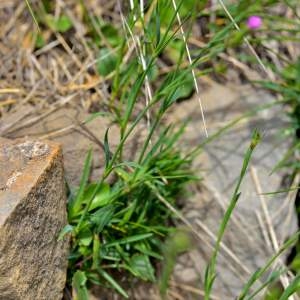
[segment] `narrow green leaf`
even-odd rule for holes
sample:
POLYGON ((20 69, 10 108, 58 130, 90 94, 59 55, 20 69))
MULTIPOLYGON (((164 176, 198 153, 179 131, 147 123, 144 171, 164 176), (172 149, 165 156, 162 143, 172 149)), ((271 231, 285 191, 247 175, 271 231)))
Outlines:
POLYGON ((114 241, 106 244, 105 247, 110 247, 123 244, 127 244, 132 243, 143 240, 147 239, 153 236, 153 233, 147 233, 145 234, 140 234, 132 236, 117 240, 114 241))
POLYGON ((290 296, 297 292, 298 291, 300 291, 300 274, 298 274, 295 278, 285 290, 279 300, 288 300, 290 296))
POLYGON ((142 243, 139 243, 135 245, 134 244, 134 249, 135 249, 142 253, 143 254, 144 254, 151 257, 155 258, 159 260, 162 260, 163 258, 163 256, 156 252, 151 250, 151 248, 146 246, 144 242, 140 242, 142 243))
POLYGON ((72 286, 75 293, 74 298, 74 300, 89 300, 88 290, 87 289, 86 284, 87 278, 85 274, 86 273, 79 270, 74 274, 72 281, 72 286))
POLYGON ((263 267, 260 268, 252 274, 250 278, 244 286, 238 298, 236 299, 241 300, 245 299, 246 296, 253 285, 270 267, 279 256, 290 247, 298 240, 300 234, 300 230, 298 232, 291 236, 280 248, 277 253, 272 256, 266 263, 263 267))
POLYGON ((272 272, 267 280, 246 299, 249 300, 254 300, 257 295, 258 294, 264 289, 269 286, 273 283, 278 280, 280 276, 284 273, 284 270, 276 270, 272 272))
POLYGON ((160 27, 161 29, 160 19, 159 2, 160 1, 157 1, 156 6, 155 14, 156 20, 156 48, 159 45, 160 41, 160 27))
POLYGON ((129 263, 131 270, 133 270, 135 274, 134 275, 146 281, 148 280, 153 282, 155 281, 154 270, 147 255, 143 255, 139 254, 137 255, 133 255, 130 259, 129 263))
POLYGON ((38 31, 41 31, 37 20, 35 16, 35 13, 34 13, 32 8, 29 2, 29 0, 25 0, 26 4, 31 15, 33 19, 35 24, 36 24, 38 31))
POLYGON ((116 206, 112 205, 108 205, 98 210, 93 214, 92 214, 90 218, 91 222, 95 224, 96 228, 95 227, 95 232, 99 234, 100 233, 102 232, 103 228, 107 225, 108 225, 112 218, 113 217, 116 206))
POLYGON ((97 234, 94 235, 93 244, 93 260, 92 269, 98 270, 100 263, 100 242, 99 235, 97 234))
MULTIPOLYGON (((89 208, 89 212, 97 208, 99 208, 109 204, 111 200, 110 186, 106 183, 102 183, 102 185, 97 189, 97 193, 96 194, 93 198, 91 204, 89 208)), ((84 192, 84 196, 83 203, 86 204, 88 200, 92 197, 94 192, 97 185, 97 184, 92 183, 94 184, 89 184, 85 191, 84 192)))
POLYGON ((105 133, 104 142, 105 161, 106 168, 107 167, 108 167, 110 159, 111 158, 109 145, 108 140, 108 133, 109 129, 108 127, 105 133))
POLYGON ((120 293, 123 297, 128 298, 130 297, 128 295, 125 291, 109 274, 105 271, 102 269, 98 269, 99 274, 112 285, 113 288, 120 293))
POLYGON ((92 163, 92 149, 90 149, 87 154, 84 165, 84 167, 80 182, 80 186, 78 191, 74 200, 69 203, 69 220, 72 220, 75 215, 82 209, 82 205, 84 200, 83 195, 84 197, 84 191, 86 187, 89 177, 91 169, 92 163))
POLYGON ((233 195, 231 199, 228 207, 222 220, 220 226, 218 233, 217 240, 212 257, 210 261, 207 276, 204 284, 205 288, 205 300, 209 300, 214 280, 216 276, 215 272, 217 256, 219 252, 222 238, 233 211, 241 194, 239 190, 242 182, 246 173, 248 166, 254 150, 260 141, 261 138, 259 132, 256 130, 254 130, 251 141, 250 145, 245 154, 242 167, 233 195))
POLYGON ((300 149, 300 142, 298 142, 290 148, 288 150, 283 157, 277 164, 276 162, 275 168, 274 166, 270 174, 270 175, 272 174, 279 169, 285 166, 285 164, 289 158, 293 155, 294 155, 294 152, 298 149, 300 149))

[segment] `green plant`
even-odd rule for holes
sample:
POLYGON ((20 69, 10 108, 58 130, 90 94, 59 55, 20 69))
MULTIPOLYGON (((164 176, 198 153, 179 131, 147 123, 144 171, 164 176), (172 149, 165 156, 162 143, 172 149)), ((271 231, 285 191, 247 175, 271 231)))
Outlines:
POLYGON ((219 250, 220 252, 221 241, 230 218, 240 196, 239 190, 242 182, 246 173, 252 154, 257 145, 260 141, 260 134, 255 130, 252 137, 251 143, 244 156, 244 160, 243 164, 237 184, 230 202, 228 207, 221 222, 220 228, 217 236, 217 240, 212 257, 208 264, 205 274, 205 279, 204 283, 205 291, 205 300, 209 300, 214 281, 216 277, 216 269, 217 257, 219 250))
MULTIPOLYGON (((161 294, 165 295, 168 281, 177 255, 186 248, 186 241, 177 237, 172 221, 175 217, 167 204, 176 206, 176 199, 183 191, 188 182, 197 179, 191 170, 191 160, 201 151, 203 146, 240 120, 235 120, 185 155, 175 146, 184 129, 175 129, 164 125, 163 120, 169 108, 179 100, 189 97, 197 87, 196 77, 212 72, 223 74, 227 67, 220 59, 220 54, 233 49, 240 60, 253 66, 257 59, 264 70, 272 67, 266 59, 260 60, 253 47, 251 56, 245 54, 242 48, 244 41, 249 46, 248 38, 257 50, 266 38, 259 34, 262 30, 254 34, 245 28, 244 22, 249 15, 258 13, 270 24, 276 16, 266 16, 260 11, 277 5, 276 1, 265 0, 255 1, 240 1, 229 6, 228 13, 223 8, 213 12, 217 22, 207 22, 203 29, 208 31, 203 47, 190 49, 189 37, 197 18, 209 18, 211 14, 208 1, 153 1, 143 7, 134 0, 129 8, 120 7, 122 24, 112 24, 103 18, 91 14, 82 0, 79 4, 82 9, 88 47, 97 47, 96 72, 110 88, 103 107, 111 121, 119 125, 121 139, 115 149, 110 148, 110 133, 108 128, 103 143, 105 158, 105 167, 102 177, 96 182, 89 182, 89 176, 92 165, 92 152, 88 152, 80 186, 70 193, 68 206, 69 224, 63 231, 61 237, 67 233, 71 234, 72 247, 69 268, 69 283, 79 299, 88 299, 88 286, 95 284, 113 288, 126 298, 128 294, 117 279, 120 270, 143 280, 155 281, 155 263, 165 255, 164 269, 160 285, 161 294), (128 161, 124 152, 128 138, 142 124, 147 124, 147 131, 134 159, 128 161), (165 247, 160 246, 169 234, 174 237, 167 240, 165 247), (166 57, 168 71, 164 71, 161 66, 166 64, 162 57, 166 57), (111 176, 114 182, 108 183, 111 176)), ((68 40, 68 32, 73 26, 72 22, 63 12, 58 16, 54 15, 52 2, 45 0, 38 4, 36 14, 26 0, 29 10, 41 32, 37 36, 36 47, 44 46, 42 30, 50 30, 53 35, 60 33, 68 40)), ((284 71, 275 70, 283 79, 280 83, 264 82, 265 87, 283 94, 285 102, 291 103, 295 131, 299 130, 299 72, 293 64, 284 71)), ((205 281, 206 299, 209 299, 216 272, 217 257, 221 240, 232 212, 239 198, 239 187, 245 174, 252 152, 259 139, 256 133, 248 150, 237 186, 221 225, 214 253, 207 269, 205 281)), ((249 289, 275 260, 276 256, 266 267, 253 274, 240 297, 250 299, 278 278, 283 270, 278 270, 257 290, 253 292, 249 289)), ((295 290, 298 285, 298 278, 281 296, 285 297, 295 290)), ((280 36, 271 34, 281 29, 274 27, 271 33, 267 32, 269 38, 278 40, 280 36)), ((99 117, 98 112, 90 118, 99 117)), ((284 250, 291 244, 286 243, 284 250)))
MULTIPOLYGON (((85 299, 87 295, 87 288, 91 283, 113 288, 126 298, 127 294, 114 275, 121 270, 141 279, 155 281, 154 261, 162 259, 162 241, 176 229, 172 224, 173 215, 166 203, 176 206, 176 198, 183 192, 185 184, 196 179, 191 169, 191 156, 182 154, 176 147, 176 143, 183 133, 184 125, 176 129, 171 126, 164 126, 162 120, 168 108, 179 99, 190 94, 193 89, 193 80, 191 80, 191 67, 180 67, 184 56, 184 43, 180 42, 180 52, 173 72, 161 77, 161 84, 157 86, 152 95, 148 90, 144 108, 137 109, 137 100, 143 97, 142 92, 144 85, 148 85, 153 78, 158 58, 173 42, 177 28, 174 24, 177 11, 171 10, 166 4, 158 4, 144 29, 144 38, 149 40, 149 46, 144 51, 139 45, 139 37, 133 33, 137 22, 130 17, 122 22, 135 47, 136 54, 129 63, 123 64, 124 52, 127 48, 126 39, 121 39, 111 49, 107 47, 101 48, 98 64, 98 71, 101 76, 111 76, 111 98, 107 104, 111 111, 109 115, 120 127, 120 141, 115 150, 109 148, 109 128, 106 132, 103 145, 105 156, 105 169, 99 181, 90 183, 88 180, 92 162, 92 153, 88 152, 80 186, 71 196, 68 207, 69 224, 61 234, 71 233, 72 248, 70 256, 69 273, 73 288, 79 298, 85 299), (128 162, 124 157, 124 147, 130 134, 137 128, 146 117, 148 128, 147 133, 134 160, 128 162), (157 27, 157 22, 167 11, 171 19, 164 19, 165 29, 157 27), (114 176, 113 184, 107 184, 107 178, 114 176), (157 35, 153 36, 152 27, 156 28, 157 35)), ((89 26, 102 26, 101 23, 89 22, 89 26)), ((145 21, 139 17, 139 21, 145 21)))
POLYGON ((161 240, 165 238, 167 234, 175 229, 171 223, 171 213, 160 201, 156 195, 156 191, 171 203, 175 204, 176 198, 186 183, 195 179, 190 170, 190 159, 182 157, 181 153, 174 149, 174 144, 180 136, 180 132, 171 134, 169 129, 162 132, 156 143, 154 143, 142 163, 126 162, 116 164, 113 168, 117 178, 112 186, 103 181, 92 198, 97 183, 87 183, 88 176, 91 165, 91 151, 87 157, 80 187, 75 197, 71 197, 68 208, 70 225, 67 229, 72 230, 72 250, 70 256, 70 264, 69 271, 75 278, 84 276, 91 282, 113 287, 124 296, 128 295, 115 280, 112 275, 115 270, 124 270, 141 279, 155 281, 152 259, 161 259, 161 240), (87 212, 82 222, 80 222, 87 206, 87 212), (89 198, 93 200, 88 207, 89 198))

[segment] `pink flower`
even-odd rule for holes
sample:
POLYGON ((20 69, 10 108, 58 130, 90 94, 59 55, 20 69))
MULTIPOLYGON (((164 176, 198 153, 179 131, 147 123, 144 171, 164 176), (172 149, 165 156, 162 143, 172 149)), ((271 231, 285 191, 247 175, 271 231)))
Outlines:
POLYGON ((247 25, 249 29, 254 30, 260 28, 262 24, 262 20, 261 17, 253 15, 254 16, 250 16, 247 21, 247 25))

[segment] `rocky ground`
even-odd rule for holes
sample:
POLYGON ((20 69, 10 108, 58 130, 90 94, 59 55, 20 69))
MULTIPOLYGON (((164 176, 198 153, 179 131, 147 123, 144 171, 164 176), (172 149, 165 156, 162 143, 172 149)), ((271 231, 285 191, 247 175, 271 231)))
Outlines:
MULTIPOLYGON (((215 297, 219 299, 231 299, 236 295, 249 275, 265 262, 284 240, 298 228, 294 207, 295 192, 285 193, 274 196, 264 196, 260 194, 280 190, 285 187, 285 174, 278 172, 270 174, 274 165, 282 158, 290 143, 279 134, 286 121, 279 113, 281 107, 275 107, 243 119, 219 137, 205 146, 204 150, 195 161, 194 168, 204 180, 197 186, 191 187, 190 196, 183 200, 183 212, 185 217, 199 232, 194 241, 194 247, 190 252, 181 256, 175 269, 172 286, 176 293, 188 294, 191 299, 201 293, 204 269, 209 258, 221 218, 232 193, 241 168, 244 153, 248 146, 254 128, 258 128, 263 134, 263 139, 254 156, 251 166, 251 170, 247 176, 242 188, 242 195, 224 239, 218 266, 219 275, 216 282, 215 297)), ((91 146, 95 149, 93 177, 95 180, 101 172, 103 153, 101 146, 106 129, 109 124, 104 118, 98 118, 85 125, 81 125, 88 117, 87 113, 77 107, 78 98, 74 100, 49 113, 45 110, 34 110, 22 119, 4 135, 10 138, 28 137, 38 139, 46 138, 61 143, 63 147, 66 178, 70 185, 78 184, 83 165, 85 154, 91 146)), ((261 90, 256 90, 249 85, 223 85, 207 79, 203 84, 204 88, 203 98, 209 133, 212 136, 218 129, 262 104, 275 101, 271 95, 261 90)), ((197 99, 194 97, 176 105, 165 122, 183 122, 186 118, 190 119, 182 145, 183 149, 188 149, 202 142, 204 138, 201 129, 201 120, 197 99)), ((134 134, 128 149, 128 155, 134 155, 130 145, 138 144, 139 136, 134 134)), ((9 124, 9 120, 14 119, 13 114, 1 119, 1 124, 9 124)), ((115 139, 111 140, 112 147, 117 141, 117 128, 112 127, 115 139)))
MULTIPOLYGON (((292 184, 285 180, 286 174, 279 172, 271 173, 272 169, 288 149, 290 142, 279 133, 287 121, 282 113, 282 107, 273 106, 252 116, 243 118, 219 137, 207 144, 194 163, 194 168, 203 179, 199 185, 191 187, 188 198, 183 199, 183 215, 199 232, 194 238, 193 249, 180 257, 176 266, 169 293, 170 299, 198 299, 203 294, 202 287, 204 270, 211 253, 220 221, 231 196, 242 165, 243 155, 249 144, 253 129, 257 128, 262 132, 263 138, 254 155, 250 170, 242 187, 242 195, 224 238, 218 262, 218 274, 213 299, 231 299, 239 293, 243 282, 277 250, 279 245, 298 228, 294 209, 295 191, 266 197, 261 194, 280 190, 292 184)), ((16 4, 6 0, 1 4, 7 12, 1 16, 1 37, 5 42, 0 43, 1 62, 0 73, 0 136, 7 138, 31 138, 37 140, 52 140, 62 144, 67 182, 73 187, 78 184, 83 165, 85 154, 91 146, 94 150, 93 179, 97 179, 102 170, 104 158, 102 141, 107 127, 111 127, 110 142, 112 150, 118 141, 118 128, 103 116, 86 123, 91 113, 97 109, 98 102, 105 101, 106 85, 99 78, 86 72, 92 60, 85 45, 79 27, 74 36, 78 46, 71 49, 60 34, 56 34, 55 42, 35 51, 30 36, 30 26, 25 22, 15 22, 29 16, 23 14, 26 8, 24 0, 16 4), (74 83, 73 78, 79 79, 74 83)), ((210 137, 226 124, 260 106, 276 100, 272 95, 240 81, 236 72, 232 70, 228 75, 232 82, 219 83, 204 76, 200 82, 201 91, 208 130, 210 137)), ((183 149, 187 150, 203 142, 204 138, 198 101, 195 96, 190 99, 177 103, 164 122, 181 122, 188 118, 189 122, 182 143, 183 149)), ((142 285, 132 291, 132 299, 157 299, 156 287, 142 285)), ((134 156, 136 147, 143 135, 143 127, 132 136, 127 148, 127 156, 134 156)), ((118 296, 109 294, 109 299, 114 299, 118 296)), ((95 294, 96 299, 104 299, 95 294)))

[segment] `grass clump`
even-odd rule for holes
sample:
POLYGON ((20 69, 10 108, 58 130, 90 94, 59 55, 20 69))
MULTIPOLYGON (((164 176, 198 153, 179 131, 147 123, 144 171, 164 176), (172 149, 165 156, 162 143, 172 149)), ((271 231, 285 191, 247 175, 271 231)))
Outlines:
POLYGON ((188 182, 195 179, 190 167, 191 160, 174 148, 174 144, 180 135, 167 130, 162 133, 162 137, 154 144, 141 164, 133 162, 125 162, 118 164, 114 167, 114 173, 116 177, 113 184, 102 182, 98 188, 96 183, 86 183, 91 165, 91 151, 87 156, 80 187, 75 196, 71 196, 68 207, 70 230, 72 230, 70 262, 69 269, 69 278, 73 278, 76 290, 78 278, 86 278, 85 282, 89 282, 116 289, 121 294, 127 298, 127 293, 114 278, 114 274, 121 270, 143 280, 155 281, 155 275, 154 261, 162 259, 162 242, 168 234, 175 230, 172 220, 172 215, 170 211, 157 197, 157 192, 172 205, 176 205, 176 199, 188 182), (91 196, 94 192, 96 187, 97 190, 82 222, 80 223, 86 207, 91 196))
POLYGON ((250 145, 246 152, 244 156, 244 160, 242 168, 232 197, 228 207, 221 222, 220 227, 218 234, 216 243, 212 257, 207 267, 205 274, 205 280, 204 284, 205 290, 205 300, 209 300, 212 289, 216 276, 216 270, 217 256, 221 246, 221 242, 227 226, 232 214, 235 207, 241 194, 239 190, 246 173, 249 164, 254 150, 260 141, 261 138, 259 132, 254 131, 250 145))
MULTIPOLYGON (((166 2, 153 7, 146 21, 135 9, 131 10, 126 18, 122 17, 124 34, 114 34, 115 38, 111 44, 111 37, 94 43, 100 48, 96 68, 99 75, 108 78, 110 86, 110 96, 105 103, 106 114, 119 128, 119 143, 115 149, 110 148, 110 132, 107 128, 103 143, 103 150, 105 157, 105 167, 101 178, 95 182, 89 182, 89 176, 92 166, 92 152, 88 152, 79 189, 70 192, 68 208, 69 225, 63 230, 62 234, 71 233, 71 248, 68 273, 69 283, 78 299, 87 299, 89 286, 95 284, 114 289, 124 297, 128 298, 125 286, 129 278, 136 277, 142 280, 156 281, 155 264, 162 259, 164 251, 162 245, 167 236, 175 231, 174 216, 168 205, 176 208, 176 200, 183 192, 187 183, 196 179, 191 168, 192 156, 183 154, 176 145, 183 133, 185 125, 176 127, 164 125, 163 119, 167 111, 177 100, 190 94, 194 88, 190 78, 191 67, 180 67, 185 58, 183 41, 179 42, 179 54, 175 59, 175 64, 168 74, 158 75, 159 70, 157 66, 158 59, 173 43, 178 25, 175 25, 176 12, 168 6, 166 2), (134 159, 127 160, 125 150, 129 138, 133 131, 137 130, 146 122, 147 128, 143 141, 138 148, 134 159), (133 47, 134 53, 124 62, 128 47, 133 47), (141 40, 148 40, 147 47, 141 46, 141 40), (156 26, 162 20, 163 26, 156 26), (157 35, 152 35, 154 27, 157 35), (159 77, 159 83, 154 82, 159 77), (166 13, 169 17, 163 18, 166 13)), ((101 31, 106 23, 89 14, 85 18, 92 42, 96 29, 101 31)), ((85 8, 83 0, 80 5, 85 8)))

